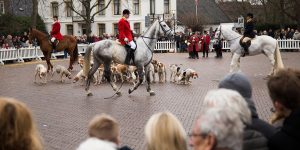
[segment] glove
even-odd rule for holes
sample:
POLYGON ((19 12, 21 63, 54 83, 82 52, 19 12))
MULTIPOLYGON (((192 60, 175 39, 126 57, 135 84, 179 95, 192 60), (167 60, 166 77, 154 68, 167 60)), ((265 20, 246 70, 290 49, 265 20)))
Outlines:
POLYGON ((127 42, 128 42, 128 38, 124 38, 124 41, 127 42))

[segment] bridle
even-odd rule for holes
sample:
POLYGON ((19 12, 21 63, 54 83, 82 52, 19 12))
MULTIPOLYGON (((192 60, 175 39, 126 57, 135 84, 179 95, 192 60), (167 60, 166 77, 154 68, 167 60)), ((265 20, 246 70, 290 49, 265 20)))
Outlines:
MULTIPOLYGON (((170 30, 171 32, 171 28, 168 30, 164 29, 164 28, 161 24, 162 21, 158 21, 160 26, 159 30, 159 32, 161 28, 162 29, 165 35, 169 36, 171 34, 170 30)), ((151 39, 157 39, 157 37, 147 37, 142 35, 141 37, 145 45, 147 46, 148 50, 150 50, 152 52, 151 48, 149 46, 145 41, 144 38, 151 39)))

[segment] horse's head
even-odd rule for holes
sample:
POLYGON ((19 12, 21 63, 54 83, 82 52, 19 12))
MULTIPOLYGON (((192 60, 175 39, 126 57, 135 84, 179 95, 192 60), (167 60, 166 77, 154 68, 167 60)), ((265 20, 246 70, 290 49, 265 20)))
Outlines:
POLYGON ((28 30, 28 36, 29 44, 32 44, 32 42, 34 38, 33 31, 32 27, 31 26, 28 30))
POLYGON ((215 32, 215 37, 214 38, 218 40, 220 40, 222 32, 221 34, 222 31, 221 28, 221 25, 220 25, 215 32))
POLYGON ((174 35, 171 28, 167 25, 165 21, 164 22, 162 18, 160 19, 158 19, 159 29, 159 33, 160 35, 164 35, 168 37, 168 38, 172 38, 174 35))

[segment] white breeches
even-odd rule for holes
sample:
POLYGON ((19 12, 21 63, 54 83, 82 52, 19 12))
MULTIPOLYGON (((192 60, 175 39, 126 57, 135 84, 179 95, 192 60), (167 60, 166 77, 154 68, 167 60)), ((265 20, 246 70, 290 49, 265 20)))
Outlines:
POLYGON ((53 37, 51 38, 51 42, 53 42, 57 39, 54 37, 53 37))
POLYGON ((126 44, 128 45, 132 48, 130 49, 136 49, 136 45, 134 41, 130 41, 130 42, 126 44))

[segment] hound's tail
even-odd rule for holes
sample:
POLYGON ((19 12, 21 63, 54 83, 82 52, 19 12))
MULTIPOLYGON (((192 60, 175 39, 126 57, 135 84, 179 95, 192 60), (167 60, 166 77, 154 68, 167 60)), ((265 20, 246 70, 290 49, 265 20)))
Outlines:
POLYGON ((274 73, 276 74, 279 70, 284 68, 284 66, 281 55, 279 48, 278 43, 276 43, 275 56, 274 54, 275 60, 275 64, 274 69, 275 69, 274 73))
POLYGON ((89 45, 87 49, 84 57, 84 61, 83 72, 86 77, 87 77, 88 73, 90 69, 91 52, 95 44, 96 43, 93 43, 89 45))

